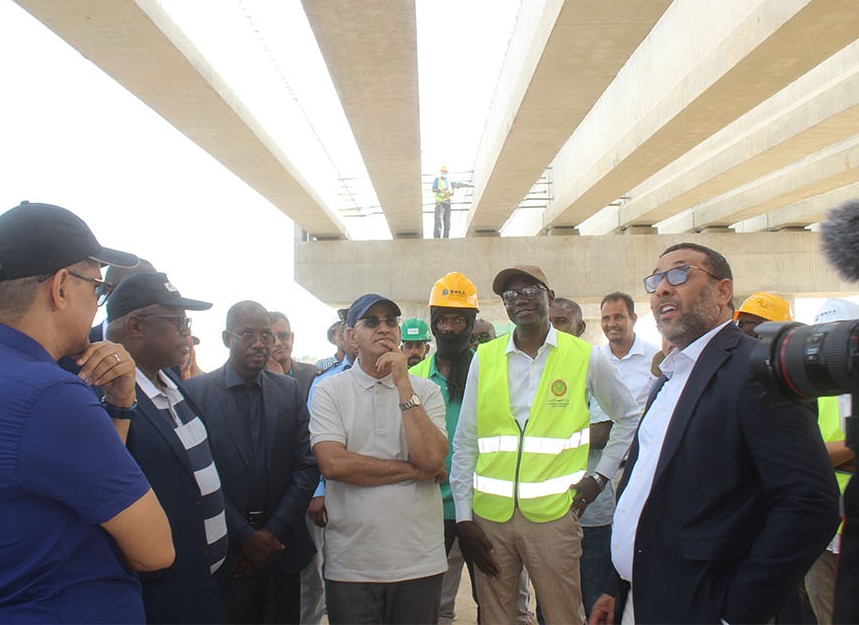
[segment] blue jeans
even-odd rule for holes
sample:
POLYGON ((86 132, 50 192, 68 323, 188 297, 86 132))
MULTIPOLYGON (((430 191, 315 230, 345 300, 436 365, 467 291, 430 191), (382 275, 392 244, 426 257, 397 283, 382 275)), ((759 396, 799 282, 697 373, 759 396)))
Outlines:
POLYGON ((451 214, 451 205, 450 201, 445 201, 435 203, 434 220, 434 238, 449 238, 451 214))
POLYGON ((580 565, 582 596, 586 615, 590 617, 590 611, 596 601, 605 590, 606 581, 612 567, 610 547, 612 526, 610 524, 605 526, 583 527, 582 555, 580 565))

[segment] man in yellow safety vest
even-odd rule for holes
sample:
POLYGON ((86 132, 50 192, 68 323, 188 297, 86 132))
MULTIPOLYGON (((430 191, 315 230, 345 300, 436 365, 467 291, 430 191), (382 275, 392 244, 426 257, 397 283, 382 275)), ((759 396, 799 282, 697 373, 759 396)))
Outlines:
POLYGON ((529 572, 548 623, 584 623, 579 570, 582 532, 578 517, 612 478, 634 435, 639 409, 605 354, 572 335, 557 332, 549 323, 549 309, 555 297, 540 267, 519 266, 503 270, 493 280, 493 291, 502 298, 508 316, 516 327, 512 334, 481 345, 470 367, 455 438, 451 477, 459 537, 464 551, 470 554, 478 568, 476 579, 483 623, 514 623, 518 575, 523 563, 529 572), (589 446, 587 392, 594 396, 615 424, 596 471, 586 475, 589 446))

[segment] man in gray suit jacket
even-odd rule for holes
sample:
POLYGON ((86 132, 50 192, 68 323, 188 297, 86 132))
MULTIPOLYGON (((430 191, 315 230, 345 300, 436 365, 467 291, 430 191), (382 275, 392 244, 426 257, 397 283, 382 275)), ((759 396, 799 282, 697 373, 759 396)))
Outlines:
POLYGON ((220 369, 187 381, 187 388, 200 407, 209 433, 212 451, 220 474, 225 497, 230 548, 225 567, 227 578, 222 580, 221 601, 225 621, 248 623, 298 623, 300 596, 299 573, 310 560, 315 551, 304 521, 304 515, 319 478, 319 472, 309 446, 308 415, 303 396, 294 378, 268 372, 264 369, 274 342, 270 315, 259 303, 246 301, 234 305, 228 312, 223 341, 230 351, 229 361, 220 369))

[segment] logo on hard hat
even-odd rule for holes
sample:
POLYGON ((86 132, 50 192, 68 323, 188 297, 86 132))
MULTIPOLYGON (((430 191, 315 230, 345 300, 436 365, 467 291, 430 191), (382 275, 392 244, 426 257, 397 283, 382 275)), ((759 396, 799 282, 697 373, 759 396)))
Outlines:
POLYGON ((558 379, 553 381, 551 385, 551 391, 554 396, 559 397, 564 395, 567 391, 567 385, 562 379, 558 379))

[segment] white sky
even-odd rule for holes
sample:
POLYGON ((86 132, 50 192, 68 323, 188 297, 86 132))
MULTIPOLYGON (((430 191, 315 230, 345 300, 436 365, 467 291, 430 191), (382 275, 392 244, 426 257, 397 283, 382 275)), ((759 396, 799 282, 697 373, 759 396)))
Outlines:
MULTIPOLYGON (((202 339, 197 358, 204 369, 216 368, 227 356, 219 338, 228 306, 242 299, 254 299, 289 316, 296 334, 295 356, 311 360, 334 352, 324 333, 336 314, 293 281, 293 222, 12 1, 0 0, 0 82, 3 86, 0 113, 0 212, 26 199, 68 207, 87 221, 103 245, 137 253, 165 272, 185 296, 214 302, 213 310, 194 313, 194 334, 202 339)), ((330 184, 332 176, 367 176, 338 103, 332 101, 333 91, 321 61, 306 52, 316 46, 298 0, 274 3, 269 0, 219 1, 159 0, 224 75, 231 77, 258 117, 269 121, 275 132, 303 137, 299 150, 309 178, 330 184), (262 41, 271 64, 265 71, 284 76, 264 91, 254 81, 242 81, 240 67, 232 57, 242 41, 252 56, 262 41), (309 120, 327 147, 331 160, 313 143, 313 133, 282 112, 291 107, 300 120, 309 120), (229 49, 217 45, 221 28, 237 28, 229 49), (300 64, 288 64, 297 47, 303 50, 300 64), (289 90, 302 102, 313 101, 315 106, 296 107, 289 90), (206 20, 190 20, 204 6, 206 20)), ((519 0, 417 0, 422 156, 423 172, 432 174, 444 163, 453 171, 470 171, 519 5, 519 0)), ((797 302, 797 319, 810 323, 821 301, 797 302)), ((655 343, 659 341, 650 314, 642 314, 637 331, 655 343)), ((462 214, 454 216, 453 235, 463 232, 462 214)))

